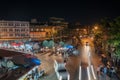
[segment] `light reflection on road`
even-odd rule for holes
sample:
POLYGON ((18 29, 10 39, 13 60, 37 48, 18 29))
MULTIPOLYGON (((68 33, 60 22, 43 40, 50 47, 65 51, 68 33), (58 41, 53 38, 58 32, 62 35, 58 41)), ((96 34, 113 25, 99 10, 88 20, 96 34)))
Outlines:
POLYGON ((82 63, 86 63, 87 65, 88 61, 88 54, 87 53, 88 49, 87 51, 88 47, 86 46, 84 46, 82 52, 81 56, 82 62, 82 63))
POLYGON ((82 75, 81 79, 78 80, 96 80, 96 76, 94 71, 93 66, 91 63, 91 50, 90 46, 88 46, 84 45, 82 51, 81 58, 81 62, 82 72, 81 70, 82 74, 80 75, 82 75), (86 77, 87 77, 87 78, 86 79, 86 77))

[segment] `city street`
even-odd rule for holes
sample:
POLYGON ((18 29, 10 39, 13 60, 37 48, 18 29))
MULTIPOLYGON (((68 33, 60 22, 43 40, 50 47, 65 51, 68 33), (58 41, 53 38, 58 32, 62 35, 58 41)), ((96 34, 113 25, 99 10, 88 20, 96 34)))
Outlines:
MULTIPOLYGON (((40 79, 41 80, 57 80, 55 72, 53 66, 55 58, 58 62, 59 61, 63 62, 63 59, 61 55, 56 55, 54 54, 50 56, 49 57, 50 53, 44 53, 46 54, 41 53, 43 54, 37 54, 37 58, 38 56, 42 63, 40 66, 40 69, 44 69, 46 73, 45 75, 46 76, 40 79)), ((79 66, 80 60, 79 56, 73 56, 69 57, 66 65, 67 69, 70 74, 70 80, 78 80, 79 66)))
MULTIPOLYGON (((63 62, 63 59, 61 55, 58 55, 52 54, 52 56, 50 52, 46 53, 41 53, 37 54, 37 58, 38 56, 39 58, 42 62, 42 65, 41 63, 40 69, 44 69, 46 73, 46 75, 43 79, 42 77, 41 80, 44 80, 44 78, 47 80, 52 79, 53 80, 57 80, 55 72, 53 66, 55 58, 56 59, 63 62)), ((79 67, 81 60, 81 56, 80 58, 81 55, 77 56, 71 56, 69 57, 66 65, 67 69, 70 74, 70 80, 78 80, 79 78, 79 67)), ((79 48, 80 52, 82 52, 81 49, 82 48, 79 48)), ((83 67, 82 69, 84 70, 83 67)))
MULTIPOLYGON (((101 62, 100 57, 96 54, 94 52, 94 47, 92 43, 89 39, 84 39, 82 40, 83 46, 81 46, 79 47, 80 53, 80 55, 78 56, 71 56, 69 57, 66 65, 67 69, 70 74, 70 80, 98 80, 97 78, 96 71, 97 66, 101 64, 101 62), (88 44, 91 46, 86 46, 85 43, 86 41, 90 43, 88 44), (79 70, 80 68, 81 65, 81 70, 79 70)), ((62 62, 63 62, 63 59, 61 55, 59 53, 58 55, 52 54, 51 56, 51 53, 41 53, 37 54, 37 55, 42 62, 41 66, 40 64, 40 69, 44 69, 46 73, 46 75, 39 80, 57 80, 55 72, 53 67, 54 61, 54 60, 58 60, 62 62)), ((99 80, 104 80, 104 76, 102 75, 100 75, 100 79, 99 80)), ((108 78, 107 76, 106 80, 110 80, 109 76, 108 78)), ((111 79, 114 80, 118 80, 116 79, 111 79)))
POLYGON ((107 1, 97 0, 92 1, 88 0, 79 1, 71 0, 67 1, 63 0, 57 1, 59 0, 37 0, 21 1, 2 0, 0 4, 0 11, 1 9, 0 16, 0 80, 58 80, 120 80, 120 9, 120 0, 111 0, 107 1))
MULTIPOLYGON (((85 38, 81 40, 82 44, 82 45, 78 47, 79 52, 80 51, 79 55, 75 55, 77 56, 73 55, 69 56, 66 63, 66 67, 68 71, 70 74, 70 80, 98 80, 105 80, 105 76, 104 75, 100 75, 99 78, 99 79, 98 78, 97 73, 96 75, 96 71, 99 64, 100 65, 102 64, 101 59, 101 57, 96 54, 94 50, 94 46, 92 42, 92 39, 88 38, 85 38), (88 44, 85 43, 87 42, 88 44)), ((64 62, 63 56, 60 54, 52 53, 52 52, 50 49, 49 51, 41 53, 37 53, 36 55, 41 61, 41 65, 39 66, 39 70, 43 70, 45 71, 45 75, 40 78, 40 80, 58 80, 53 66, 54 66, 54 60, 58 61, 59 62, 64 62)), ((113 78, 111 80, 119 80, 115 77, 111 77, 113 78)), ((110 80, 110 79, 107 75, 106 78, 106 80, 110 80)))
MULTIPOLYGON (((81 76, 82 76, 80 80, 88 80, 87 74, 88 76, 87 71, 88 61, 87 52, 86 52, 84 42, 85 44, 85 40, 82 41, 84 41, 83 44, 84 46, 80 47, 79 46, 80 54, 79 56, 71 56, 69 57, 66 65, 67 69, 70 74, 70 80, 79 80, 79 69, 80 63, 82 67, 81 72, 82 73, 81 76)), ((40 80, 44 80, 44 78, 47 80, 52 79, 53 80, 57 80, 54 70, 53 66, 54 62, 54 58, 55 59, 63 61, 63 59, 61 55, 57 55, 53 54, 50 56, 48 56, 52 53, 40 53, 42 54, 37 54, 37 55, 40 59, 42 62, 42 66, 41 64, 40 69, 45 69, 46 75, 43 79, 40 80)))

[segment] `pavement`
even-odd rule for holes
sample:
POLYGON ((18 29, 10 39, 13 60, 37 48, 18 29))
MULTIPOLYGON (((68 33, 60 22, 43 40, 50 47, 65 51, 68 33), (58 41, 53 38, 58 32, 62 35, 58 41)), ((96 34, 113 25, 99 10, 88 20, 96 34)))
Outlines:
MULTIPOLYGON (((91 50, 92 53, 93 51, 92 55, 92 59, 91 57, 92 63, 94 66, 96 75, 98 80, 111 80, 110 77, 106 76, 106 77, 102 74, 98 76, 97 75, 97 66, 103 64, 101 61, 100 55, 99 57, 95 52, 94 54, 94 47, 91 47, 92 52, 91 50)), ((115 78, 115 80, 116 80, 116 79, 115 78)))

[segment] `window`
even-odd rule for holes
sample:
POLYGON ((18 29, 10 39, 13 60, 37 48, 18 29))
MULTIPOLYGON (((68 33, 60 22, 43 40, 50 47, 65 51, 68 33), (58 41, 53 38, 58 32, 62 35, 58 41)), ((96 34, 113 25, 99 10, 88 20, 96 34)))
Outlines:
POLYGON ((26 24, 26 26, 29 26, 29 24, 26 24))
POLYGON ((38 27, 36 30, 37 31, 39 31, 38 27))
POLYGON ((9 36, 13 36, 13 34, 9 34, 9 36))
POLYGON ((24 35, 26 34, 21 34, 22 37, 26 36, 24 35))
POLYGON ((25 29, 21 29, 21 31, 25 31, 25 29))
POLYGON ((20 24, 18 23, 16 23, 15 26, 20 26, 20 24))
POLYGON ((4 26, 7 26, 7 23, 4 23, 4 26))
POLYGON ((44 29, 41 29, 41 31, 44 31, 44 29))
POLYGON ((12 30, 14 29, 9 29, 10 32, 14 31, 12 30))
POLYGON ((8 26, 13 26, 13 23, 9 23, 8 26))
POLYGON ((15 34, 16 37, 19 37, 21 35, 19 34, 15 34))
POLYGON ((26 36, 29 36, 29 34, 26 34, 26 36))
POLYGON ((25 26, 25 24, 21 24, 21 26, 25 26))
POLYGON ((20 29, 15 29, 16 32, 20 32, 20 29))
POLYGON ((29 29, 26 29, 26 31, 29 31, 29 29))
POLYGON ((33 28, 30 30, 33 31, 33 28))
POLYGON ((3 32, 7 32, 7 29, 3 29, 3 32))

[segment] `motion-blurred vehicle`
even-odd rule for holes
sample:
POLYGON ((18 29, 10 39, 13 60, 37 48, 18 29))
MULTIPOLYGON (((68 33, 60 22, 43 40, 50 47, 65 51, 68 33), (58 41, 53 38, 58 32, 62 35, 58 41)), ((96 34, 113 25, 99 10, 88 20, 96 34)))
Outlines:
POLYGON ((54 66, 55 72, 57 76, 58 80, 70 80, 70 76, 67 70, 66 71, 65 63, 61 62, 63 63, 60 63, 55 60, 54 62, 54 66))
POLYGON ((86 42, 86 46, 89 46, 89 44, 90 43, 86 42))
POLYGON ((41 70, 39 73, 39 77, 41 77, 45 74, 45 70, 41 70))

